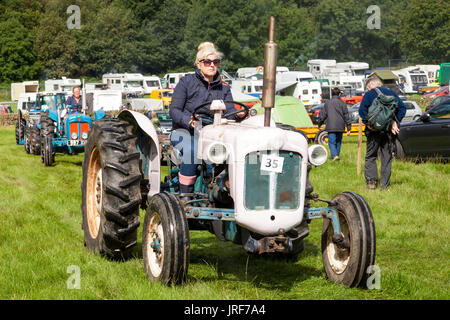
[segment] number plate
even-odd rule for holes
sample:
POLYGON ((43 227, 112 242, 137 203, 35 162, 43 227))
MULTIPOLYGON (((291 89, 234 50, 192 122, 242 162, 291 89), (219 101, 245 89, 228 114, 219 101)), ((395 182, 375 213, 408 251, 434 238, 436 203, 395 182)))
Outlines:
POLYGON ((274 172, 279 173, 283 172, 282 171, 284 159, 285 158, 274 155, 262 155, 261 165, 260 170, 263 171, 274 172))
POLYGON ((68 143, 69 146, 77 146, 84 145, 86 142, 86 140, 81 140, 83 141, 77 140, 69 140, 68 143))

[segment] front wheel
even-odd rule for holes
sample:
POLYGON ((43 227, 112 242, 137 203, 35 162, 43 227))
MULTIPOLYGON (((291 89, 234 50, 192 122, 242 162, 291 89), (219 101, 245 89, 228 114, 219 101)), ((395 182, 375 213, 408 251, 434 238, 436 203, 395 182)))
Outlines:
POLYGON ((16 144, 19 145, 24 139, 24 131, 26 124, 27 123, 23 120, 19 121, 19 119, 16 123, 15 134, 16 140, 16 144))
POLYGON ((52 143, 52 137, 51 135, 47 135, 45 136, 41 136, 41 151, 40 149, 41 155, 41 159, 45 166, 52 166, 55 161, 55 153, 53 152, 52 143))
POLYGON ((322 232, 322 259, 327 276, 329 280, 350 287, 365 286, 369 275, 369 267, 373 265, 375 260, 375 228, 372 214, 369 206, 363 197, 357 194, 349 192, 345 192, 337 195, 332 200, 337 203, 336 207, 340 226, 342 239, 338 242, 333 239, 334 232, 332 224, 328 218, 324 220, 322 232))
POLYGON ((189 249, 190 243, 188 225, 183 208, 178 198, 171 194, 167 193, 160 193, 153 196, 152 197, 147 208, 143 229, 143 240, 142 244, 143 250, 144 264, 147 276, 153 282, 159 281, 165 284, 176 284, 184 282, 187 277, 189 258, 189 249))
POLYGON ((30 153, 34 154, 35 155, 40 155, 41 142, 40 141, 40 131, 37 127, 33 127, 31 128, 30 137, 30 153))
POLYGON ((28 152, 28 155, 31 151, 30 137, 31 135, 30 131, 30 127, 26 126, 25 125, 24 132, 24 148, 27 154, 28 152))

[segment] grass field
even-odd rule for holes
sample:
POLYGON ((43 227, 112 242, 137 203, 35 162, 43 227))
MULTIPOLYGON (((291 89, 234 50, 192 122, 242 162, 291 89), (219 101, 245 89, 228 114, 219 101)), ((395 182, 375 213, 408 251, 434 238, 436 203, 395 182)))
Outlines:
POLYGON ((191 256, 187 283, 181 286, 166 287, 148 282, 145 275, 141 251, 141 235, 139 234, 135 258, 125 262, 114 262, 87 252, 83 244, 83 233, 81 227, 81 185, 83 155, 71 156, 57 154, 54 167, 45 167, 37 156, 26 154, 23 147, 15 144, 14 127, 0 128, 0 222, 0 299, 220 299, 250 299, 273 300, 320 299, 450 299, 449 249, 450 213, 450 168, 448 164, 428 163, 393 162, 392 187, 385 191, 365 191, 363 177, 356 174, 357 137, 345 137, 340 162, 330 162, 311 171, 311 179, 316 193, 328 200, 341 191, 353 191, 364 196, 372 208, 376 226, 377 252, 375 263, 381 270, 380 289, 352 289, 331 283, 326 278, 322 264, 320 243, 321 221, 316 219, 310 223, 310 234, 305 241, 305 249, 296 263, 256 259, 248 256, 240 246, 227 242, 221 242, 206 231, 191 231, 191 256), (74 266, 80 270, 80 289, 68 289, 72 274, 74 266))

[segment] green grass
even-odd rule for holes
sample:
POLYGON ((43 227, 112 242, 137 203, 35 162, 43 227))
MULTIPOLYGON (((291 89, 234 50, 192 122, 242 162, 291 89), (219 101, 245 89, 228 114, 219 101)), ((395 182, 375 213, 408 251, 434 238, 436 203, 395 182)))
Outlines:
POLYGON ((83 233, 81 227, 81 185, 83 155, 72 156, 57 154, 55 166, 45 167, 37 156, 26 154, 23 147, 15 144, 14 127, 0 128, 0 215, 1 219, 0 240, 0 299, 260 299, 268 300, 319 299, 450 299, 449 256, 449 232, 450 168, 447 164, 430 163, 420 164, 393 161, 392 187, 386 191, 365 191, 363 177, 356 174, 357 137, 345 137, 340 162, 330 162, 311 171, 311 178, 316 193, 328 200, 341 191, 353 191, 364 196, 372 208, 376 226, 377 246, 376 264, 381 268, 381 290, 351 289, 327 281, 322 264, 320 244, 321 220, 311 221, 310 234, 305 241, 305 249, 296 263, 249 258, 242 247, 229 242, 220 242, 207 231, 191 231, 191 255, 187 284, 170 288, 151 283, 146 279, 141 252, 141 235, 139 234, 135 258, 125 262, 114 262, 87 252, 83 244, 83 233), (67 281, 71 275, 66 269, 73 264, 81 269, 81 289, 67 289, 67 281))

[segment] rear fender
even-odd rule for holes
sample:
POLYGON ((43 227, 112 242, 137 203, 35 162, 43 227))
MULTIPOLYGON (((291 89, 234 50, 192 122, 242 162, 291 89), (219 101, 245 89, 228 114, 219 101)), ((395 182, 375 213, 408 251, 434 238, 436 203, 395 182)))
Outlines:
POLYGON ((145 177, 149 182, 149 197, 160 192, 160 185, 161 181, 160 172, 160 158, 159 141, 157 133, 150 119, 141 113, 129 110, 123 110, 117 117, 133 125, 133 133, 138 136, 137 145, 138 143, 138 150, 141 154, 142 168, 145 177))

